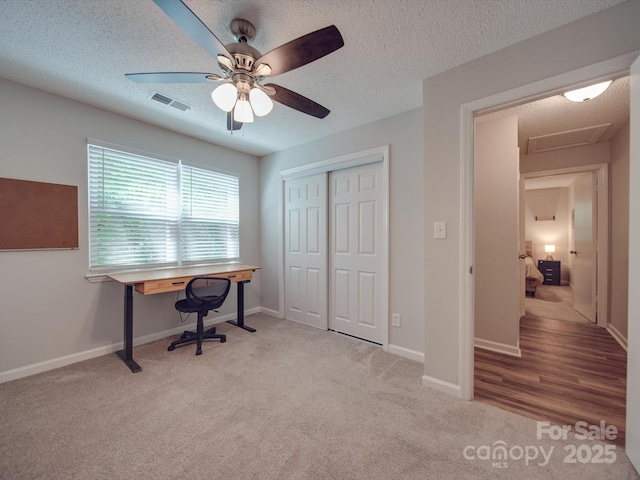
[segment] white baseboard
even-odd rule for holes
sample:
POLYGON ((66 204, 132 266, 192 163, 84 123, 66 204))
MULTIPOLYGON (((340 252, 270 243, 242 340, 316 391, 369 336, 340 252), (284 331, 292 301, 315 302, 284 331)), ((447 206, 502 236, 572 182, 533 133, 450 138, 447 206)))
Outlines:
MULTIPOLYGON (((81 352, 10 370, 4 372, 0 372, 0 384, 69 365, 101 356, 110 354, 123 349, 123 342, 116 343, 81 352)), ((132 343, 134 347, 166 338, 180 333, 185 330, 194 330, 197 324, 194 322, 188 324, 186 323, 171 329, 135 338, 132 343)), ((236 318, 236 314, 233 313, 211 319, 204 322, 205 327, 209 327, 219 323, 222 323, 236 318)), ((261 312, 261 307, 254 308, 245 310, 245 315, 249 315, 261 312)))
POLYGON ((0 372, 0 384, 10 381, 15 380, 72 364, 93 358, 113 353, 122 348, 122 343, 95 348, 94 349, 49 360, 3 372, 0 372))
POLYGON ((416 351, 395 345, 389 344, 388 348, 388 352, 410 360, 416 361, 424 364, 424 353, 416 351))
POLYGON ((422 380, 422 385, 444 393, 461 399, 461 393, 460 386, 447 382, 441 380, 427 375, 423 375, 422 380))
POLYGON ((517 357, 521 357, 521 350, 518 346, 514 346, 491 341, 475 338, 474 341, 474 347, 480 348, 517 357))
POLYGON ((268 309, 264 307, 260 307, 260 312, 268 315, 274 317, 278 318, 282 318, 279 312, 274 310, 268 309))
POLYGON ((627 340, 617 328, 613 325, 609 323, 606 328, 607 330, 620 345, 624 350, 628 352, 627 345, 627 340))

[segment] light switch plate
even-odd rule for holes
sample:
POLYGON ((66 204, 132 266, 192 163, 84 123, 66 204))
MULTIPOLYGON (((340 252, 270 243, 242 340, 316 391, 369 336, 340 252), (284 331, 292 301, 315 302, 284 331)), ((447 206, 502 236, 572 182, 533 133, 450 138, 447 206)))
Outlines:
POLYGON ((438 222, 434 222, 434 238, 437 239, 445 239, 446 237, 446 222, 442 221, 438 222))

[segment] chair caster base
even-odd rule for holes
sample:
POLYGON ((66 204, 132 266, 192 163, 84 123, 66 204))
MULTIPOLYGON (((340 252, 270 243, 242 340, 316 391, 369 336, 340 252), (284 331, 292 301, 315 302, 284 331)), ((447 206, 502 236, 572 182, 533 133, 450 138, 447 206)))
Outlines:
MULTIPOLYGON (((189 344, 193 342, 197 342, 199 343, 206 340, 212 340, 216 339, 220 341, 220 343, 226 343, 226 335, 220 334, 215 334, 211 332, 207 332, 203 335, 199 339, 197 334, 191 335, 181 335, 180 339, 172 342, 167 348, 168 351, 174 351, 177 346, 189 344)), ((201 346, 197 346, 196 355, 201 355, 202 351, 201 346)))

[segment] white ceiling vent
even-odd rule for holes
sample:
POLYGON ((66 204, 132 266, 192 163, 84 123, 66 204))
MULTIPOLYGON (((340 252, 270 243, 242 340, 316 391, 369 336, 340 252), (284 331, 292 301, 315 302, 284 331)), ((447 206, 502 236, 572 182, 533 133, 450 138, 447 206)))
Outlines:
POLYGON ((580 146, 594 144, 600 139, 611 125, 611 123, 604 124, 552 134, 529 138, 528 145, 527 154, 539 153, 554 150, 580 146))
POLYGON ((192 108, 191 106, 185 103, 160 93, 156 91, 152 93, 149 97, 150 99, 171 107, 175 108, 181 111, 186 111, 192 108))

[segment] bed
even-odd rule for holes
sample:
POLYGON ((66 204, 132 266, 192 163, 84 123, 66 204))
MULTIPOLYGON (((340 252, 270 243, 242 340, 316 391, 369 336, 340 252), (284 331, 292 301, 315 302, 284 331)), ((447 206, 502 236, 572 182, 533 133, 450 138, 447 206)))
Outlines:
POLYGON ((535 297, 537 287, 543 283, 544 279, 544 275, 538 270, 532 257, 532 241, 526 241, 525 274, 526 281, 525 288, 525 295, 528 296, 535 297))

